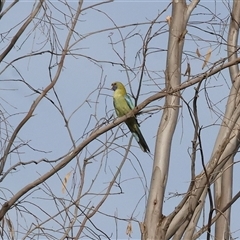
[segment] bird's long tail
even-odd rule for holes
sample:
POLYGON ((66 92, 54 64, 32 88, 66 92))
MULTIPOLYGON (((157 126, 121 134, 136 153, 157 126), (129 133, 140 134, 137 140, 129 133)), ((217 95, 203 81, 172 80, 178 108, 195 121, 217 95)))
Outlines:
POLYGON ((137 131, 133 132, 133 135, 134 137, 138 143, 141 149, 145 152, 150 152, 149 148, 139 128, 138 127, 137 131))

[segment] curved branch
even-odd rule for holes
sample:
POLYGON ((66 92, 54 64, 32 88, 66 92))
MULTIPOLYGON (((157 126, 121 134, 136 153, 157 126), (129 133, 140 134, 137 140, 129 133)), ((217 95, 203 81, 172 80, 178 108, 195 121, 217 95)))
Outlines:
MULTIPOLYGON (((234 64, 240 63, 240 58, 233 60, 224 64, 220 66, 215 69, 211 69, 207 72, 206 72, 199 76, 183 83, 178 86, 172 90, 168 92, 165 89, 160 92, 153 95, 148 98, 136 107, 130 112, 126 115, 120 118, 115 119, 113 122, 103 127, 98 129, 91 134, 88 138, 81 143, 72 151, 59 163, 51 170, 30 184, 27 185, 13 196, 10 200, 4 203, 0 212, 0 221, 6 213, 17 200, 30 190, 37 186, 52 176, 58 171, 68 164, 80 151, 95 139, 107 131, 115 127, 126 120, 126 119, 136 115, 140 111, 145 107, 152 102, 162 98, 170 94, 174 94, 175 93, 191 86, 209 77, 234 64)), ((43 92, 35 101, 30 109, 32 113, 37 106, 35 102, 40 101, 39 98, 44 96, 43 92)), ((52 86, 51 84, 47 87, 49 88, 52 86)), ((27 114, 25 118, 31 114, 27 114)), ((53 81, 56 81, 55 77, 53 81)), ((21 123, 21 128, 23 125, 21 123)))
POLYGON ((40 0, 38 4, 35 9, 31 13, 27 20, 25 22, 12 39, 10 43, 3 53, 0 56, 0 62, 2 62, 2 61, 11 50, 12 49, 19 38, 25 30, 27 27, 32 21, 39 11, 41 7, 44 0, 40 0))
MULTIPOLYGON (((50 84, 46 87, 33 103, 30 108, 27 114, 19 124, 14 131, 10 139, 3 156, 1 159, 0 168, 0 174, 2 173, 7 159, 7 157, 14 142, 16 138, 18 133, 26 123, 33 115, 33 113, 40 102, 51 89, 53 88, 57 81, 59 77, 62 70, 64 61, 66 56, 71 38, 79 16, 81 12, 82 1, 81 1, 78 7, 78 9, 75 17, 69 32, 67 36, 64 48, 62 51, 61 59, 60 60, 56 74, 54 78, 50 84)), ((35 13, 30 16, 36 15, 40 8, 43 0, 41 0, 37 6, 34 12, 35 13)), ((4 57, 4 53, 6 52, 6 54, 10 51, 11 47, 10 49, 11 43, 9 46, 0 57, 0 59, 4 57)), ((22 26, 27 26, 30 22, 26 21, 24 25, 22 26), (27 25, 25 24, 28 23, 27 25)), ((17 33, 14 38, 17 36, 19 37, 17 33)), ((34 17, 27 19, 29 20, 33 18, 34 17)), ((20 29, 18 32, 19 33, 20 29)))
MULTIPOLYGON (((232 150, 232 155, 226 163, 224 167, 230 166, 216 181, 214 185, 215 199, 215 205, 216 209, 220 209, 230 201, 232 197, 233 174, 233 170, 232 165, 235 153, 233 148, 238 148, 239 144, 239 139, 236 137, 231 146, 229 150, 229 155, 232 150)), ((221 138, 225 133, 228 126, 228 120, 236 111, 237 106, 239 106, 239 91, 240 87, 239 78, 239 69, 238 65, 232 65, 229 69, 230 76, 233 84, 230 92, 228 102, 226 108, 225 114, 218 138, 215 147, 221 139, 221 138)), ((229 59, 229 61, 233 60, 237 58, 238 42, 239 31, 240 21, 240 3, 238 0, 234 0, 231 15, 230 26, 229 26, 227 51, 229 59)), ((215 231, 215 238, 218 239, 224 238, 229 239, 230 208, 225 212, 224 212, 216 222, 215 231)), ((235 130, 237 136, 239 134, 239 130, 235 130)))

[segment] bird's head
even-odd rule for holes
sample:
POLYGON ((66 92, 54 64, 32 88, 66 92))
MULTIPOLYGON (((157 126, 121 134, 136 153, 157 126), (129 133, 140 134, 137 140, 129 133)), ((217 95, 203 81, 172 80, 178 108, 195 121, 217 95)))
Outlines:
POLYGON ((120 90, 126 92, 126 90, 124 86, 121 82, 115 82, 111 84, 112 88, 113 91, 120 90))

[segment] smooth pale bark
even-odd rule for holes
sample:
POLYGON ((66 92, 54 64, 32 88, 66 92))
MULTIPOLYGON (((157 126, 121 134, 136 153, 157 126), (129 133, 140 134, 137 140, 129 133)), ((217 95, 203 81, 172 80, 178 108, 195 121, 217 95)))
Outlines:
MULTIPOLYGON (((158 130, 156 141, 154 159, 153 170, 148 201, 147 206, 142 235, 142 239, 165 239, 168 226, 162 220, 164 219, 162 213, 163 202, 166 184, 167 183, 170 154, 172 138, 176 127, 179 110, 178 106, 180 101, 178 92, 175 94, 168 94, 165 100, 165 105, 158 130)), ((193 1, 188 7, 185 1, 172 1, 172 15, 169 28, 169 32, 168 51, 165 75, 167 91, 170 91, 181 83, 181 68, 184 39, 187 32, 186 28, 189 17, 193 9, 197 5, 198 1, 193 1)))
MULTIPOLYGON (((172 236, 174 240, 181 239, 193 239, 197 237, 195 233, 197 224, 208 193, 208 187, 215 182, 215 206, 217 210, 221 211, 231 199, 232 195, 232 170, 231 165, 235 154, 239 147, 239 135, 240 123, 239 125, 240 108, 239 99, 240 79, 235 79, 239 72, 237 64, 230 68, 230 73, 233 84, 231 89, 222 123, 209 161, 205 167, 205 171, 196 176, 194 180, 190 186, 187 194, 181 202, 169 216, 163 216, 162 212, 163 208, 163 201, 168 175, 170 156, 171 144, 176 125, 178 114, 179 96, 177 93, 166 96, 165 106, 158 130, 156 142, 155 155, 150 190, 144 222, 142 230, 142 239, 170 239, 172 236)), ((194 8, 198 3, 198 1, 192 1, 188 7, 185 1, 173 1, 173 7, 171 21, 169 29, 169 40, 166 70, 166 92, 170 91, 181 83, 181 60, 185 35, 187 32, 186 28, 189 16, 194 8)), ((229 61, 234 61, 237 57, 236 50, 240 16, 240 1, 235 1, 233 8, 233 17, 229 31, 228 47, 229 61)), ((218 219, 216 224, 215 239, 227 239, 229 236, 229 227, 230 211, 224 211, 224 217, 218 219)), ((211 225, 202 227, 202 234, 211 225)))
MULTIPOLYGON (((220 176, 215 183, 214 187, 215 201, 215 208, 219 211, 231 200, 232 196, 232 191, 233 175, 232 166, 234 158, 234 153, 229 159, 225 165, 223 170, 220 176)), ((237 58, 237 47, 239 31, 240 15, 240 1, 236 0, 233 2, 233 6, 229 28, 228 39, 228 53, 229 61, 233 60, 237 58)), ((239 103, 238 102, 239 87, 240 78, 236 76, 239 74, 239 70, 238 65, 234 65, 229 68, 230 75, 233 85, 231 90, 229 99, 225 115, 225 119, 229 118, 236 107, 239 103)), ((229 239, 230 213, 230 209, 221 214, 221 217, 216 221, 215 232, 215 239, 229 239)), ((221 137, 220 134, 224 134, 224 123, 222 128, 219 135, 219 141, 221 137)), ((238 148, 240 139, 236 138, 236 148, 238 148)), ((236 130, 236 134, 238 134, 238 130, 236 130)))
POLYGON ((182 239, 183 240, 187 240, 192 239, 193 236, 195 232, 196 228, 197 225, 203 208, 205 203, 205 199, 207 194, 207 188, 205 188, 203 193, 202 194, 198 205, 195 209, 194 214, 193 214, 191 219, 188 225, 188 226, 185 231, 184 236, 182 239))

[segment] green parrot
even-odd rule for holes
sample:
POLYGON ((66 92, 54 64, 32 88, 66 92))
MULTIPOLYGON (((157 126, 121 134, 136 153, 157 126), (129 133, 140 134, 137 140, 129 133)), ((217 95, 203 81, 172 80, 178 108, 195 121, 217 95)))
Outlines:
MULTIPOLYGON (((120 117, 125 115, 133 109, 134 109, 134 105, 129 95, 128 95, 124 86, 121 82, 116 82, 112 83, 112 90, 114 91, 113 98, 113 103, 117 116, 120 117)), ((139 125, 136 118, 134 117, 130 117, 132 118, 128 118, 125 122, 131 132, 138 143, 141 149, 145 152, 150 152, 149 148, 139 128, 139 125)))

